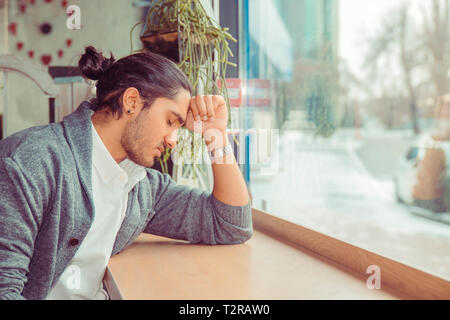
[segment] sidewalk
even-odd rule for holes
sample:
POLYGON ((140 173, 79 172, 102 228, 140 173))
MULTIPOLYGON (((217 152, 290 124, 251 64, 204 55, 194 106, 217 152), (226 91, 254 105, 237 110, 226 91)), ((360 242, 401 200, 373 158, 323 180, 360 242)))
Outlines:
POLYGON ((298 131, 285 133, 280 139, 280 161, 278 174, 268 177, 258 177, 255 172, 251 178, 251 188, 255 208, 261 209, 262 200, 266 200, 266 211, 285 219, 332 236, 421 269, 450 279, 450 228, 443 224, 412 215, 406 207, 395 202, 393 186, 388 173, 396 167, 392 162, 401 152, 402 138, 373 137, 356 141, 350 131, 339 132, 330 139, 315 139, 311 136, 298 131), (377 153, 373 148, 387 151, 377 153))

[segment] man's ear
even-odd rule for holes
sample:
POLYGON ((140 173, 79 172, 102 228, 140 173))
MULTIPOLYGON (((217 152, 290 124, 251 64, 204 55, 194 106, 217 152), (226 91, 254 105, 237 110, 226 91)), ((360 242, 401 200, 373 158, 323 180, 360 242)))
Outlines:
POLYGON ((142 100, 139 92, 136 88, 132 87, 128 87, 125 91, 122 96, 121 100, 123 113, 129 115, 133 114, 138 113, 140 109, 142 104, 142 100))

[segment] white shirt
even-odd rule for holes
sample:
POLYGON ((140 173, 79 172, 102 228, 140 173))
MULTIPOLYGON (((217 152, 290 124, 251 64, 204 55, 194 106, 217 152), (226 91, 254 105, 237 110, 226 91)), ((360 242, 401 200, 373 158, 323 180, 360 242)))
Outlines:
POLYGON ((69 300, 74 299, 107 299, 108 295, 103 289, 102 282, 105 270, 110 258, 115 240, 126 212, 129 191, 141 180, 147 175, 145 169, 127 158, 118 165, 103 143, 93 125, 91 125, 93 135, 92 174, 92 187, 95 212, 93 223, 87 235, 80 245, 73 259, 47 297, 48 300, 59 299, 69 300))

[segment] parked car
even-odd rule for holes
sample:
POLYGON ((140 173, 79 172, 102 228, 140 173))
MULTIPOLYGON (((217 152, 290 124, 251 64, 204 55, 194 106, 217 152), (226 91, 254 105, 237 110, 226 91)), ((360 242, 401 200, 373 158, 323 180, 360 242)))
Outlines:
POLYGON ((397 172, 394 177, 395 195, 398 202, 408 205, 412 213, 443 222, 450 223, 450 140, 440 141, 436 141, 429 136, 423 136, 409 146, 405 155, 399 162, 397 172))

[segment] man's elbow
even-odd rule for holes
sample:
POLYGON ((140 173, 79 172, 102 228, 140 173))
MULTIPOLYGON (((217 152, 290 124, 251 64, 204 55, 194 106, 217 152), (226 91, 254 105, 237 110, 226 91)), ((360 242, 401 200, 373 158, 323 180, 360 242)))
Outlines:
POLYGON ((240 240, 241 242, 239 243, 244 243, 251 239, 251 238, 253 235, 253 228, 250 229, 244 233, 240 240))
POLYGON ((244 230, 241 230, 232 237, 231 241, 228 242, 228 244, 242 244, 250 240, 253 235, 253 228, 248 228, 244 230))

